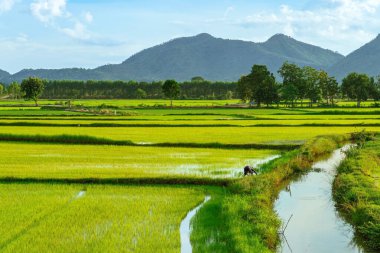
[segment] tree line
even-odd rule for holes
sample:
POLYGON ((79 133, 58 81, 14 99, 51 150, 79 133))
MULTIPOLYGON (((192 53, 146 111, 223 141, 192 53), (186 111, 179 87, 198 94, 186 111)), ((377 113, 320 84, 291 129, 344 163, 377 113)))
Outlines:
MULTIPOLYGON (((42 92, 41 98, 50 99, 161 99, 166 98, 162 88, 164 82, 160 81, 152 82, 142 82, 130 81, 126 82, 122 81, 93 81, 45 81, 44 85, 45 87, 43 94, 42 92)), ((190 81, 179 83, 180 89, 178 96, 175 98, 184 99, 229 99, 233 98, 233 93, 236 88, 236 82, 211 82, 199 77, 195 77, 190 81)))
POLYGON ((357 107, 361 107, 361 103, 371 98, 375 100, 380 100, 380 78, 375 79, 365 74, 353 73, 348 74, 342 81, 340 86, 336 79, 330 76, 324 70, 318 70, 308 66, 300 67, 291 63, 285 62, 278 71, 283 80, 281 84, 277 82, 273 74, 269 71, 265 65, 254 65, 250 73, 240 78, 237 84, 237 95, 242 101, 251 103, 259 107, 263 104, 267 105, 278 104, 282 102, 293 108, 298 101, 303 106, 305 99, 309 107, 317 103, 332 106, 335 104, 335 100, 339 98, 348 98, 357 102, 357 107))
POLYGON ((21 85, 16 82, 12 83, 7 87, 0 85, 0 95, 7 95, 12 99, 19 99, 23 97, 37 102, 38 97, 49 99, 160 99, 164 98, 175 99, 227 99, 240 98, 243 102, 260 107, 264 105, 268 106, 283 103, 292 108, 299 103, 304 106, 306 101, 307 106, 312 107, 315 103, 333 106, 338 98, 347 98, 356 101, 359 108, 362 102, 369 99, 380 100, 380 78, 373 78, 365 74, 355 73, 348 74, 339 85, 336 79, 330 76, 323 70, 318 70, 308 66, 300 67, 291 63, 285 62, 277 72, 282 78, 282 82, 277 82, 276 78, 265 65, 254 65, 248 75, 242 77, 236 82, 213 82, 205 80, 201 77, 195 77, 190 81, 178 83, 174 80, 160 81, 156 82, 114 81, 50 81, 32 77, 24 80, 21 85), (32 91, 39 93, 31 95, 32 91), (30 89, 31 85, 35 87, 30 89))

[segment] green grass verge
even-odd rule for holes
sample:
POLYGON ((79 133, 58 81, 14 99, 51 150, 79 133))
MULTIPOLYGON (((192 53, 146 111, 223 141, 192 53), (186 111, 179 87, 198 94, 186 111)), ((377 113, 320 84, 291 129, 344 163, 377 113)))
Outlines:
POLYGON ((195 226, 192 241, 194 245, 194 252, 258 252, 262 253, 275 251, 279 241, 278 231, 280 226, 280 221, 273 209, 274 202, 283 184, 291 177, 298 173, 306 171, 311 168, 311 164, 315 161, 329 154, 336 149, 339 145, 347 140, 348 136, 327 136, 314 139, 305 144, 301 149, 292 151, 287 153, 280 158, 266 164, 262 169, 263 173, 256 177, 247 177, 230 183, 227 189, 228 193, 223 195, 219 194, 224 198, 217 198, 207 203, 201 211, 197 214, 196 219, 192 222, 195 226))
POLYGON ((342 163, 338 169, 338 174, 334 182, 334 197, 338 205, 339 209, 344 215, 347 221, 352 224, 355 228, 360 240, 364 242, 362 244, 376 251, 380 250, 380 140, 378 135, 374 140, 367 143, 360 149, 354 148, 347 152, 347 159, 342 163))

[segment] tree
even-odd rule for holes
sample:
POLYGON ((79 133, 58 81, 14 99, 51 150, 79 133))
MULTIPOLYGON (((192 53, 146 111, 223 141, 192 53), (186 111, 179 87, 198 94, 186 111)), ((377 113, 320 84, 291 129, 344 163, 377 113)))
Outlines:
POLYGON ((180 92, 180 87, 178 83, 174 80, 166 80, 163 85, 162 88, 162 90, 165 96, 171 100, 171 108, 173 108, 173 99, 177 98, 179 96, 180 92))
POLYGON ((204 78, 200 76, 196 76, 196 77, 191 78, 191 82, 203 82, 206 80, 204 78))
POLYGON ((21 91, 25 93, 24 97, 26 101, 27 100, 32 100, 34 101, 36 106, 38 106, 38 99, 41 94, 42 94, 44 87, 44 83, 40 78, 34 77, 29 77, 29 78, 22 81, 21 86, 21 91))
POLYGON ((253 93, 249 85, 249 77, 247 76, 242 76, 238 81, 237 87, 236 91, 240 100, 245 103, 247 102, 251 102, 252 95, 253 93))
POLYGON ((13 99, 20 99, 21 97, 21 88, 20 84, 19 84, 16 82, 12 82, 8 87, 7 91, 9 96, 13 99))
POLYGON ((281 67, 278 72, 281 76, 283 79, 283 86, 288 86, 290 85, 294 87, 286 88, 288 92, 292 91, 297 93, 295 94, 288 94, 290 97, 295 98, 292 102, 292 106, 294 106, 294 102, 298 99, 302 100, 301 101, 301 107, 303 103, 303 100, 306 96, 307 90, 307 86, 305 85, 305 81, 302 68, 298 67, 297 65, 286 62, 281 66, 281 67))
POLYGON ((270 104, 277 103, 278 105, 279 99, 279 87, 274 78, 268 78, 263 81, 262 89, 261 87, 262 102, 263 102, 268 108, 270 104))
POLYGON ((225 95, 225 99, 227 100, 231 100, 233 97, 233 92, 230 90, 228 90, 225 95))
POLYGON ((3 84, 0 84, 0 95, 2 95, 3 94, 5 89, 3 84))
POLYGON ((259 108, 263 102, 268 106, 275 101, 278 94, 277 93, 276 82, 273 74, 269 71, 265 65, 253 65, 251 72, 248 76, 244 76, 240 78, 237 89, 238 93, 243 102, 250 101, 250 102, 255 101, 259 108))
POLYGON ((371 81, 369 77, 365 74, 359 74, 354 72, 349 74, 343 79, 342 84, 342 93, 351 99, 355 99, 357 102, 357 107, 361 107, 361 102, 367 100, 370 94, 371 88, 371 81))
POLYGON ((371 91, 372 96, 371 96, 375 101, 379 101, 380 99, 380 76, 377 76, 375 81, 375 79, 373 79, 373 86, 372 84, 373 91, 371 91))
POLYGON ((294 102, 296 101, 297 97, 297 89, 293 84, 289 84, 285 85, 284 84, 281 86, 280 93, 281 99, 285 101, 287 105, 288 104, 291 104, 292 107, 294 107, 294 102))
POLYGON ((136 97, 139 99, 143 99, 147 97, 147 93, 142 89, 140 88, 136 90, 136 97))
POLYGON ((339 85, 335 77, 330 77, 328 78, 327 87, 327 96, 330 101, 332 106, 334 106, 334 98, 338 95, 340 90, 339 85))
POLYGON ((251 78, 251 85, 253 93, 251 98, 256 102, 258 107, 260 107, 262 102, 266 103, 268 107, 268 105, 274 102, 276 96, 275 93, 277 93, 276 84, 275 78, 274 78, 273 74, 269 71, 265 65, 254 65, 250 74, 251 78))
POLYGON ((306 90, 305 97, 309 99, 310 107, 312 107, 314 102, 315 103, 320 100, 321 96, 321 91, 319 83, 319 78, 320 72, 312 67, 306 66, 302 69, 303 73, 304 85, 306 86, 306 90))
POLYGON ((338 83, 334 77, 329 77, 327 73, 325 71, 321 71, 319 74, 319 84, 321 88, 323 99, 324 97, 328 106, 331 102, 331 105, 334 105, 334 99, 338 94, 340 90, 339 88, 339 84, 338 83))

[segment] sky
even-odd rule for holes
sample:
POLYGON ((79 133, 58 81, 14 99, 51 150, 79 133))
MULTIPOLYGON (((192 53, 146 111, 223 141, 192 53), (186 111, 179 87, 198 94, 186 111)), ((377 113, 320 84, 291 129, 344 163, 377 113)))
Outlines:
POLYGON ((69 67, 92 68, 106 64, 120 63, 141 50, 178 37, 191 36, 201 33, 208 33, 216 37, 228 39, 239 39, 257 42, 265 41, 274 34, 282 33, 304 42, 320 46, 346 55, 375 38, 380 32, 380 0, 288 0, 284 1, 272 0, 260 1, 252 0, 87 0, 0 0, 0 69, 14 73, 26 68, 65 68, 69 67))

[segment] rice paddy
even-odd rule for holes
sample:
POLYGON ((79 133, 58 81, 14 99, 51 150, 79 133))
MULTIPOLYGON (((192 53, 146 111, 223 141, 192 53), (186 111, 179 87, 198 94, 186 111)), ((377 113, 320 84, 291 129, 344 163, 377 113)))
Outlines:
POLYGON ((201 188, 142 186, 96 186, 88 185, 84 190, 81 186, 69 185, 21 184, 0 185, 0 252, 151 252, 179 252, 180 247, 179 234, 179 224, 188 211, 204 199, 205 192, 201 188))
POLYGON ((114 178, 152 178, 163 177, 232 178, 242 176, 242 168, 247 164, 257 165, 264 163, 267 159, 275 158, 279 155, 279 151, 265 150, 234 150, 212 149, 178 148, 134 147, 107 146, 101 145, 66 145, 46 144, 0 143, 0 163, 3 167, 0 171, 0 178, 10 177, 19 178, 49 178, 70 179, 93 178, 105 179, 114 178))
POLYGON ((254 127, 250 128, 234 127, 177 127, 173 128, 163 127, 120 127, 116 128, 108 127, 53 127, 25 126, 0 126, 0 134, 10 134, 14 133, 32 135, 42 134, 51 136, 64 134, 77 135, 85 135, 116 140, 124 140, 132 141, 136 143, 208 143, 241 144, 263 143, 266 144, 284 144, 301 143, 316 136, 332 134, 347 134, 351 132, 360 130, 364 128, 368 131, 378 131, 380 127, 354 126, 332 127, 328 126, 316 127, 308 126, 310 127, 254 127))
MULTIPOLYGON (((180 252, 180 221, 209 194, 211 199, 192 220, 192 237, 193 252, 269 252, 275 250, 278 223, 271 208, 271 202, 275 194, 269 184, 259 179, 266 178, 274 181, 287 176, 288 170, 281 172, 272 171, 274 164, 286 164, 291 158, 297 160, 299 150, 289 151, 319 136, 332 135, 346 136, 355 131, 380 131, 380 110, 373 108, 287 108, 259 109, 237 108, 207 108, 234 104, 238 101, 174 101, 181 108, 165 109, 169 101, 146 101, 108 100, 74 101, 74 105, 81 105, 80 109, 50 108, 45 105, 61 104, 57 101, 42 100, 39 107, 29 107, 30 102, 6 100, 0 103, 0 252, 180 252), (248 178, 242 179, 244 165, 251 165, 261 174, 252 181, 248 178), (252 241, 246 241, 246 231, 255 233, 252 241), (245 190, 252 183, 258 183, 251 190, 245 190), (248 222, 244 217, 250 220, 257 217, 256 224, 248 222), (255 210, 257 204, 264 210, 255 210)), ((312 152, 321 153, 336 146, 325 145, 322 140, 312 152)))

